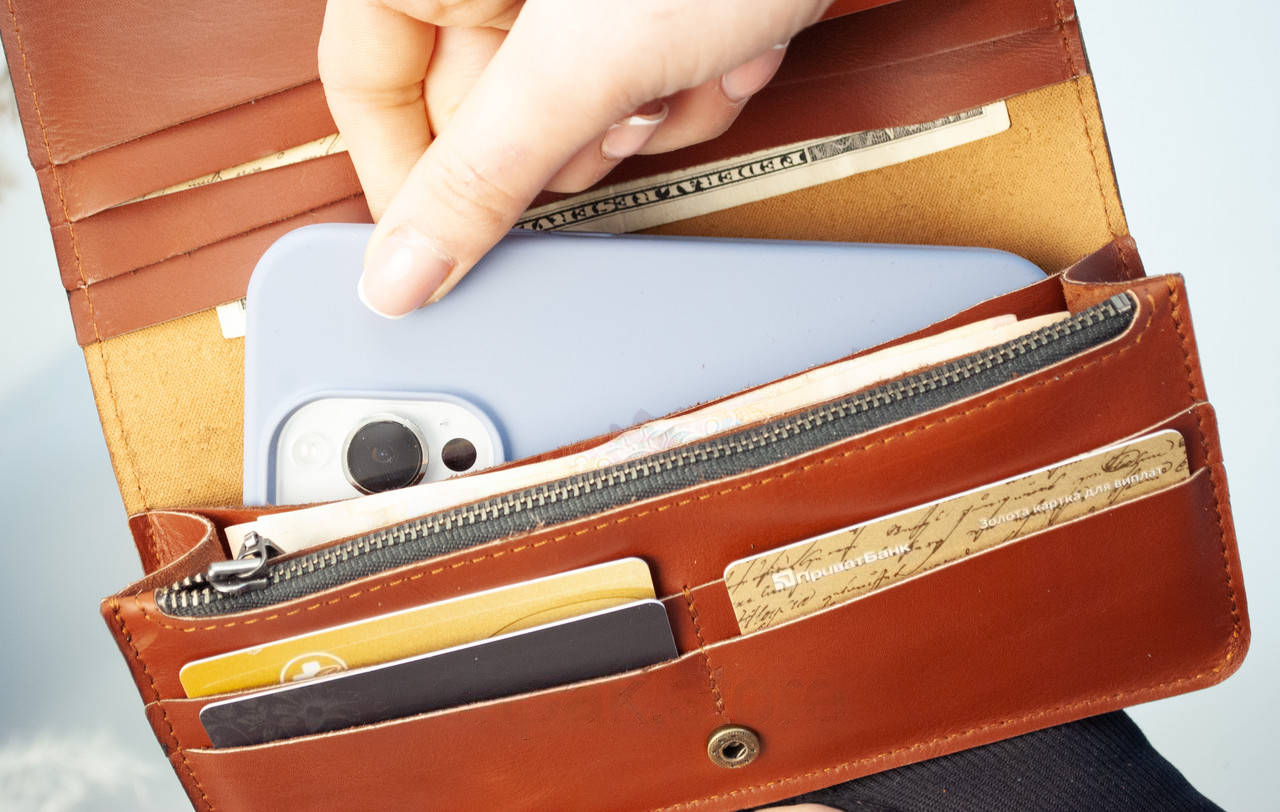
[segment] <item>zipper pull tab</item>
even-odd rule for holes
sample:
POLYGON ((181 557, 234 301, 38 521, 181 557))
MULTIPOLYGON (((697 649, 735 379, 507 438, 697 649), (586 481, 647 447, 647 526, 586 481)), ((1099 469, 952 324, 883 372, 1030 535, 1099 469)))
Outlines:
POLYGON ((246 536, 244 543, 235 560, 212 562, 206 572, 206 580, 220 594, 233 595, 266 587, 269 583, 266 572, 270 559, 283 553, 282 549, 269 539, 250 531, 246 536))

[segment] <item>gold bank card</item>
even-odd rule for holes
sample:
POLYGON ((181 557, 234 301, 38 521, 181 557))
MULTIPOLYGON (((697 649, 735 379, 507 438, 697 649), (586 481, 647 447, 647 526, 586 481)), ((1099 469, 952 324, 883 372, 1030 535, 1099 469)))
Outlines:
POLYGON ((726 568, 724 578, 741 631, 749 634, 833 606, 969 556, 1183 481, 1189 476, 1184 438, 1177 431, 1167 430, 1077 457, 1059 464, 917 507, 736 561, 726 568))
POLYGON ((286 683, 400 659, 486 639, 490 637, 656 597, 649 566, 640 558, 629 558, 449 599, 190 662, 180 670, 180 681, 189 698, 286 683))

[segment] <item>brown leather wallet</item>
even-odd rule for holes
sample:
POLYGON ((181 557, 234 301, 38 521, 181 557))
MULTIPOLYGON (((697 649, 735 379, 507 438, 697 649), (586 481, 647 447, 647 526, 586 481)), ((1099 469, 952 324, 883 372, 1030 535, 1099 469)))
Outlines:
POLYGON ((762 804, 873 772, 1220 681, 1239 667, 1249 641, 1248 619, 1214 415, 1206 399, 1184 289, 1178 276, 1146 277, 1124 221, 1073 6, 1068 0, 909 0, 837 3, 841 13, 795 39, 782 72, 723 138, 679 152, 627 161, 615 181, 820 136, 918 122, 1006 99, 1010 130, 949 151, 661 227, 667 233, 970 244, 1010 249, 1057 273, 1030 287, 975 306, 903 341, 1001 313, 1082 312, 1122 292, 1133 307, 1125 330, 1107 341, 971 396, 774 461, 601 512, 535 528, 256 609, 196 618, 161 610, 154 592, 229 556, 219 530, 259 511, 215 506, 239 502, 240 342, 222 338, 209 307, 241 297, 255 258, 276 236, 303 222, 368 218, 348 159, 337 155, 135 203, 145 193, 332 133, 314 71, 320 0, 204 5, 10 1, 0 26, 73 313, 146 577, 102 603, 156 733, 195 807, 206 809, 344 808, 363 805, 462 808, 730 809, 762 804), (212 698, 186 699, 177 669, 197 658, 456 595, 634 554, 650 563, 681 652, 678 659, 615 676, 360 727, 246 747, 212 748, 197 714, 212 698), (1188 480, 772 629, 740 635, 720 573, 741 556, 940 498, 1162 427, 1177 428, 1186 440, 1192 474, 1188 480), (730 725, 751 730, 762 746, 748 765, 727 769, 707 750, 712 733, 730 725))

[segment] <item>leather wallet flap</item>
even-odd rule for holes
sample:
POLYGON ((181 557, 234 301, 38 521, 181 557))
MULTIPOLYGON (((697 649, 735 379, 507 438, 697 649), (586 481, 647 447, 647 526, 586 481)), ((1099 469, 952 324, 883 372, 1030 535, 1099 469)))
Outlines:
MULTIPOLYGON (((80 343, 88 344, 242 297, 255 259, 280 233, 312 221, 369 219, 346 155, 333 155, 140 201, 141 197, 326 137, 335 132, 316 75, 315 54, 323 3, 313 0, 210 10, 184 3, 112 5, 14 0, 0 20, 33 163, 37 168, 80 343)), ((1081 75, 1087 70, 1072 4, 1055 0, 852 0, 831 6, 831 19, 797 36, 777 80, 755 97, 733 128, 721 138, 674 153, 629 160, 608 182, 616 182, 816 137, 926 121, 1081 75)))

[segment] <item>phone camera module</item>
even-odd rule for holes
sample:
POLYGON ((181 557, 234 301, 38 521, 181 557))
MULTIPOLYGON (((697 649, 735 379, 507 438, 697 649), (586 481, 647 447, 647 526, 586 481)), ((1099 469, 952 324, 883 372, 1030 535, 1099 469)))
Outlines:
POLYGON ((471 441, 465 438, 458 437, 448 441, 441 450, 441 460, 448 469, 455 472, 465 472, 475 465, 478 454, 477 449, 471 441))
POLYGON ((422 476, 426 466, 426 446, 419 433, 412 425, 397 418, 388 416, 375 419, 360 426, 347 441, 344 459, 347 479, 359 490, 365 493, 376 493, 404 487, 416 483, 422 476))

